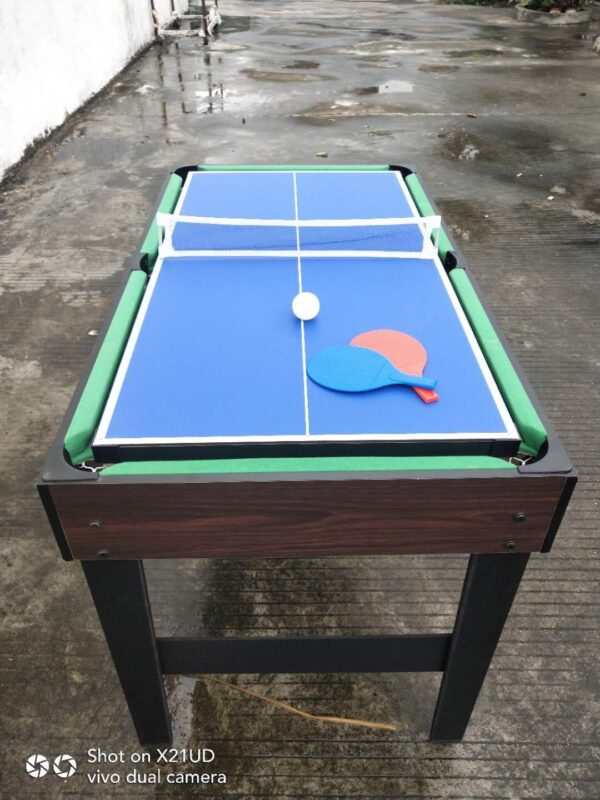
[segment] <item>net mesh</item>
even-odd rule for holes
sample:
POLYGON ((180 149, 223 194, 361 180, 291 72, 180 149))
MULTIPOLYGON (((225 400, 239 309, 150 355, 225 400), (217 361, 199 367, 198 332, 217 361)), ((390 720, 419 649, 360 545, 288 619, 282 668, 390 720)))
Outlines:
POLYGON ((423 234, 417 225, 377 225, 349 227, 345 228, 324 226, 320 227, 300 228, 300 248, 310 250, 367 250, 391 252, 397 251, 418 252, 423 248, 423 234))
POLYGON ((251 225, 235 225, 225 224, 180 222, 175 225, 172 235, 172 242, 174 250, 201 251, 205 250, 216 251, 223 250, 228 251, 263 250, 276 251, 296 249, 297 243, 295 227, 270 227, 251 225))
POLYGON ((316 220, 304 221, 276 220, 231 220, 199 217, 195 218, 161 214, 157 220, 164 233, 161 249, 162 255, 172 255, 196 253, 227 254, 272 254, 333 255, 392 254, 422 256, 431 256, 432 237, 435 243, 440 223, 440 217, 431 217, 384 220, 316 220))

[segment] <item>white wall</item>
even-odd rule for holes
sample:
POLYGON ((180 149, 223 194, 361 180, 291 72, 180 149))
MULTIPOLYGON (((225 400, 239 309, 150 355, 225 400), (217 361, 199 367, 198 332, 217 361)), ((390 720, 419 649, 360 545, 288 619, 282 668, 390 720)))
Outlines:
POLYGON ((29 144, 63 122, 67 116, 114 77, 138 50, 153 39, 153 27, 150 0, 0 0, 0 180, 6 170, 20 159, 29 144))

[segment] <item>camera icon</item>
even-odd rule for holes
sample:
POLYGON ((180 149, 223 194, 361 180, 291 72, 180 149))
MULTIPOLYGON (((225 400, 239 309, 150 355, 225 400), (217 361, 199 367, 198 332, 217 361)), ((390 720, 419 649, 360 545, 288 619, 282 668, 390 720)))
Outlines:
POLYGON ((70 755, 64 754, 56 757, 53 762, 53 770, 56 776, 63 779, 67 779, 73 776, 77 768, 77 764, 75 759, 70 755))
POLYGON ((33 778, 42 778, 49 772, 49 762, 47 758, 40 754, 33 754, 27 758, 25 764, 25 768, 28 775, 33 778))
MULTIPOLYGON (((28 775, 32 778, 37 779, 45 777, 48 773, 50 768, 50 763, 48 758, 41 754, 33 754, 25 760, 25 769, 28 775)), ((54 758, 52 764, 52 768, 55 775, 62 779, 67 779, 71 777, 75 774, 77 767, 77 763, 73 756, 66 754, 62 754, 54 758)))

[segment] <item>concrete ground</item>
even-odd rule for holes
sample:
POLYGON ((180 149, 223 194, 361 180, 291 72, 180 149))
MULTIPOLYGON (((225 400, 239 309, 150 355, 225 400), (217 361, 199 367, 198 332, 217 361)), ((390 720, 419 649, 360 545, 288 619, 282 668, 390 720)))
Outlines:
MULTIPOLYGON (((590 51, 597 25, 539 29, 514 22, 511 10, 377 0, 304 3, 224 0, 225 27, 207 48, 196 38, 153 47, 19 169, 13 181, 1 188, 0 315, 2 545, 0 795, 7 798, 219 797, 252 798, 597 798, 600 794, 600 565, 597 532, 600 430, 600 274, 598 267, 600 232, 600 59, 590 51), (208 745, 217 752, 214 769, 227 773, 227 786, 178 787, 162 784, 90 786, 87 749, 136 751, 137 742, 79 567, 61 561, 34 489, 34 481, 120 278, 167 168, 185 163, 314 163, 324 151, 329 163, 404 162, 419 165, 488 299, 582 476, 552 554, 533 557, 464 742, 444 748, 426 742, 438 675, 241 676, 230 681, 309 711, 398 724, 397 733, 308 721, 203 678, 177 677, 168 684, 178 747, 208 745), (32 779, 24 773, 24 759, 32 753, 73 755, 81 765, 75 777, 32 779)), ((426 557, 284 561, 158 562, 146 565, 160 634, 296 633, 449 631, 466 563, 464 558, 426 557)), ((127 767, 112 769, 124 781, 127 767)))

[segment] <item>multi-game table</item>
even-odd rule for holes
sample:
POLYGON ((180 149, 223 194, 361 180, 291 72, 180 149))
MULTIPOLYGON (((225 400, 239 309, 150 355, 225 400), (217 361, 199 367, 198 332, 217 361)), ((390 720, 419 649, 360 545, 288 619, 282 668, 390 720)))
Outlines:
POLYGON ((200 167, 179 168, 171 174, 136 255, 126 269, 122 290, 40 479, 40 492, 64 558, 81 560, 142 743, 159 744, 171 739, 161 674, 189 672, 443 671, 443 679, 430 737, 443 741, 461 739, 531 551, 549 551, 575 482, 574 471, 484 306, 461 257, 414 170, 396 166, 294 167, 200 167), (405 554, 413 553, 471 553, 454 632, 390 637, 236 639, 156 639, 141 565, 144 558, 263 557, 405 554))

